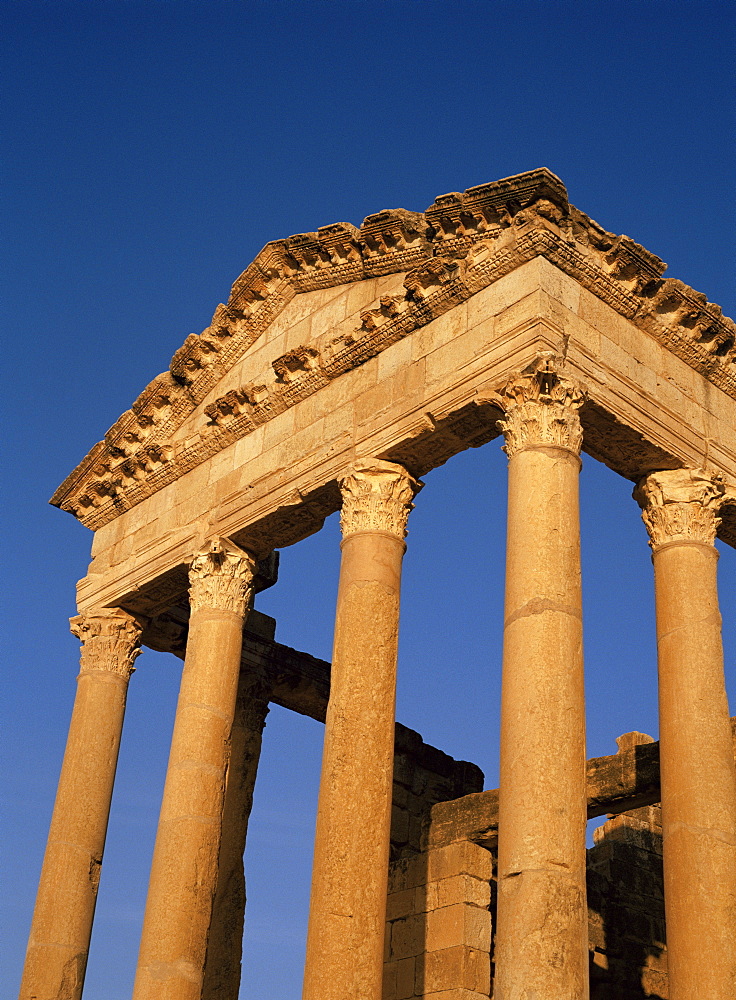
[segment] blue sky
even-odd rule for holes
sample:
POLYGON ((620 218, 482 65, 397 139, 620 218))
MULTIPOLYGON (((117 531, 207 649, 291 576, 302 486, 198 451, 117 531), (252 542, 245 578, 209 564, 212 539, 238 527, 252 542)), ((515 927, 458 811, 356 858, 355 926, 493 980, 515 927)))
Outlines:
MULTIPOLYGON (((5 107, 3 316, 6 570, 4 833, 0 993, 13 995, 17 985, 73 696, 79 644, 68 632, 76 580, 86 573, 91 535, 70 516, 46 505, 53 490, 191 333, 202 330, 234 280, 266 241, 397 206, 423 211, 437 195, 544 165, 563 178, 573 202, 611 231, 627 233, 670 263, 669 273, 702 291, 734 316, 734 5, 650 0, 611 3, 378 0, 241 2, 5 0, 1 5, 5 107)), ((443 750, 482 765, 490 788, 496 783, 506 461, 496 441, 429 474, 412 516, 404 579, 398 717, 443 750)), ((651 564, 630 484, 588 459, 581 479, 590 755, 614 752, 616 735, 634 728, 657 735, 651 564)), ((249 900, 243 1000, 298 999, 321 736, 320 725, 274 708, 268 722, 247 854, 249 900)), ((85 995, 90 1000, 129 998, 180 667, 174 658, 145 652, 133 677, 85 995)), ((277 619, 279 640, 329 659, 339 557, 335 517, 316 536, 282 553, 281 581, 257 605, 277 619)), ((720 585, 732 712, 736 695, 736 552, 721 546, 720 585)))

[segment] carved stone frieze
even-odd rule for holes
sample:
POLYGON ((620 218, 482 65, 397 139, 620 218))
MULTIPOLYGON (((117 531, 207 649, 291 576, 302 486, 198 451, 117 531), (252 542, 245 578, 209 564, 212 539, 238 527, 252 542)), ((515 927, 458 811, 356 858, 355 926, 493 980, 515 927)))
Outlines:
POLYGON ((661 278, 666 264, 628 237, 611 234, 569 203, 563 183, 543 168, 438 198, 425 214, 395 209, 368 216, 359 230, 344 222, 267 244, 233 286, 229 304, 216 307, 210 326, 199 335, 191 334, 172 360, 170 371, 159 375, 58 489, 51 500, 95 530, 333 379, 356 367, 528 261, 541 255, 657 340, 720 389, 736 399, 736 325, 702 295, 677 280, 661 278), (361 327, 337 338, 329 330, 319 344, 305 345, 273 360, 250 396, 247 387, 232 391, 206 407, 200 433, 174 443, 177 431, 297 293, 407 270, 404 296, 385 296, 361 315, 361 327))
POLYGON ((127 682, 134 669, 134 661, 141 652, 140 645, 143 623, 134 616, 119 608, 103 608, 98 611, 76 616, 70 619, 70 630, 81 642, 80 666, 82 674, 89 671, 108 671, 123 677, 127 682))
POLYGON ((701 469, 676 469, 652 473, 639 482, 634 491, 634 496, 642 509, 642 518, 647 528, 652 548, 674 541, 685 541, 713 545, 720 520, 718 513, 725 497, 725 488, 720 476, 701 469))
POLYGON ((410 212, 403 209, 381 211, 369 216, 365 219, 360 231, 360 240, 366 277, 390 273, 396 270, 409 270, 418 263, 431 255, 430 228, 423 213, 410 212))
POLYGON ((422 483, 415 479, 400 465, 375 459, 367 459, 356 463, 339 481, 342 495, 341 528, 344 537, 360 532, 373 531, 388 532, 402 539, 406 537, 406 528, 408 516, 413 507, 412 499, 422 487, 422 483))
POLYGON ((510 458, 524 448, 536 446, 552 446, 564 448, 579 455, 582 445, 583 433, 578 412, 587 395, 580 385, 562 373, 560 363, 552 354, 541 354, 528 368, 510 377, 498 392, 497 400, 505 415, 505 419, 499 420, 497 425, 504 435, 505 441, 504 449, 510 458))
POLYGON ((220 537, 207 542, 194 557, 190 565, 189 578, 190 611, 192 615, 202 609, 231 611, 244 617, 249 606, 253 592, 254 579, 258 566, 255 558, 235 545, 228 539, 220 537))
POLYGON ((308 291, 332 286, 338 274, 344 283, 364 278, 364 264, 359 241, 359 229, 348 223, 336 223, 322 228, 315 233, 299 234, 284 240, 284 261, 286 273, 295 284, 298 291, 308 291))

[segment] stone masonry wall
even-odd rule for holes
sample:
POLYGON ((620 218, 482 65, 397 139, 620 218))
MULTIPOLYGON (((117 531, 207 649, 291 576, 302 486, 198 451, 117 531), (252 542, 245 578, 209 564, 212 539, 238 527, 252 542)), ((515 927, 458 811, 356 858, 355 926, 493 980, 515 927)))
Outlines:
POLYGON ((473 987, 461 1000, 488 995, 490 928, 488 909, 491 853, 470 842, 427 851, 421 848, 432 805, 482 791, 484 775, 476 765, 456 760, 423 742, 418 734, 397 723, 396 732, 391 841, 391 863, 387 915, 384 978, 384 1000, 431 996, 439 1000, 461 999, 461 994, 446 992, 445 986, 462 980, 473 987), (477 942, 477 948, 467 946, 466 941, 477 942))
MULTIPOLYGON (((399 857, 391 865, 387 913, 383 1000, 477 1000, 492 997, 493 955, 492 931, 495 925, 495 850, 467 840, 399 857)), ((589 939, 591 1000, 669 1000, 662 887, 661 826, 659 806, 647 806, 614 816, 594 832, 595 845, 588 852, 589 939)))
POLYGON ((457 760, 424 742, 418 733, 397 722, 395 733, 395 747, 391 836, 391 861, 416 854, 421 850, 421 838, 431 807, 437 803, 451 800, 483 790, 484 773, 475 764, 457 760))
MULTIPOLYGON (((394 791, 394 836, 387 905, 383 1000, 481 1000, 492 997, 498 790, 480 791, 477 769, 423 745, 417 735, 407 730, 398 742, 394 791), (462 797, 450 797, 452 781, 474 788, 462 797), (420 791, 423 787, 424 806, 436 796, 436 804, 424 813, 420 791), (417 833, 423 821, 418 850, 417 833)), ((587 851, 590 979, 590 1000, 669 1000, 662 877, 662 834, 659 798, 659 745, 643 733, 630 733, 618 738, 618 754, 588 761, 588 814, 608 818, 593 834, 594 846, 587 851)), ((731 720, 736 755, 736 719, 731 720)))
POLYGON ((669 1000, 662 879, 662 839, 660 806, 656 805, 633 810, 610 819, 594 832, 594 845, 588 852, 588 887, 591 1000, 669 1000))

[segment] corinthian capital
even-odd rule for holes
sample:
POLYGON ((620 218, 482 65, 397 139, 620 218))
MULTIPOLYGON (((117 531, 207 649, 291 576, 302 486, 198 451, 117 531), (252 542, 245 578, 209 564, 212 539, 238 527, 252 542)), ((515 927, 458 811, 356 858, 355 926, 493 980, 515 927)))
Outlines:
POLYGON ((133 663, 141 651, 140 644, 142 625, 135 617, 121 609, 113 608, 105 608, 100 610, 76 616, 70 619, 70 630, 82 643, 80 661, 81 672, 96 671, 108 671, 119 675, 128 681, 134 669, 133 663))
POLYGON ((248 553, 240 549, 228 539, 220 537, 208 541, 193 558, 189 571, 190 613, 205 609, 232 611, 244 618, 250 602, 257 565, 256 560, 248 553))
POLYGON ((668 542, 685 541, 713 545, 720 520, 718 513, 725 491, 721 477, 701 469, 678 469, 652 473, 640 481, 634 491, 634 497, 642 508, 642 516, 650 537, 650 545, 655 548, 668 542))
POLYGON ((504 411, 505 419, 498 421, 497 425, 504 435, 505 443, 504 449, 510 457, 525 447, 536 446, 552 446, 565 448, 579 455, 582 444, 582 431, 578 412, 586 397, 583 388, 560 372, 557 361, 552 354, 543 354, 524 370, 513 375, 499 391, 497 401, 504 411))
POLYGON ((408 515, 413 508, 412 499, 424 485, 415 479, 400 465, 375 459, 358 461, 339 481, 342 495, 341 526, 343 537, 366 531, 382 531, 390 533, 401 539, 405 538, 408 515))

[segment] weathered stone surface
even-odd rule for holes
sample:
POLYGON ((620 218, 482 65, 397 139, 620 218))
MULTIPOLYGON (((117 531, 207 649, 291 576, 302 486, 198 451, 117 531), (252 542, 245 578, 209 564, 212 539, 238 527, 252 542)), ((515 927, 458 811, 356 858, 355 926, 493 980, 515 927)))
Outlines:
POLYGON ((395 697, 400 582, 406 523, 413 495, 422 487, 402 467, 381 461, 365 460, 356 463, 341 480, 343 498, 341 526, 343 535, 330 694, 327 713, 315 839, 304 986, 304 1000, 339 1000, 352 995, 381 1000, 384 934, 390 839, 394 759, 395 697))
MULTIPOLYGON (((587 760, 587 785, 588 819, 619 813, 660 803, 659 743, 644 734, 632 733, 618 738, 618 754, 587 760)), ((495 848, 498 825, 498 790, 494 789, 468 795, 449 801, 441 801, 432 806, 430 818, 426 826, 423 841, 423 847, 437 847, 465 840, 495 848)), ((730 720, 732 753, 736 759, 736 716, 730 720)))
POLYGON ((230 303, 217 309, 211 326, 199 336, 191 335, 172 360, 171 373, 159 376, 54 495, 54 501, 96 527, 217 452, 228 440, 253 430, 257 425, 438 316, 538 255, 553 263, 725 391, 736 396, 734 326, 717 307, 679 281, 660 278, 667 265, 631 240, 609 234, 571 205, 559 179, 543 169, 500 182, 508 199, 502 206, 489 184, 461 195, 441 196, 425 215, 397 210, 368 217, 359 233, 342 223, 319 231, 340 232, 340 254, 321 235, 309 234, 270 244, 236 283, 230 303), (183 439, 179 427, 241 358, 257 356, 260 340, 296 295, 318 296, 311 302, 310 323, 332 330, 346 310, 320 316, 320 308, 335 301, 334 287, 392 272, 408 272, 400 295, 379 297, 374 309, 359 309, 360 327, 318 344, 294 344, 280 357, 272 350, 260 373, 203 406, 202 413, 217 431, 201 429, 183 439), (306 270, 319 276, 318 291, 302 277, 306 270), (346 269, 344 253, 353 261, 346 269))
POLYGON ((250 602, 257 562, 224 538, 205 544, 192 560, 190 572, 192 610, 187 647, 152 865, 134 991, 135 999, 201 1000, 209 936, 217 895, 228 762, 236 710, 244 618, 250 602))
POLYGON ((694 995, 727 996, 736 990, 736 779, 724 671, 724 661, 716 573, 718 555, 714 542, 724 490, 720 477, 699 469, 666 470, 646 477, 636 489, 651 540, 654 568, 659 690, 661 791, 665 902, 669 955, 669 979, 671 1000, 686 1000, 694 995))
MULTIPOLYGON (((644 996, 668 1000, 672 995, 669 987, 662 870, 662 829, 659 796, 659 744, 645 734, 633 732, 617 738, 618 754, 587 761, 588 808, 590 817, 608 815, 608 821, 593 832, 594 847, 587 851, 588 922, 587 929, 591 1000, 640 1000, 644 996)), ((458 938, 449 948, 459 944, 488 954, 493 966, 495 951, 492 935, 496 923, 497 789, 434 804, 425 829, 421 852, 394 860, 391 867, 387 915, 386 997, 405 997, 396 991, 399 964, 413 962, 422 971, 430 935, 449 928, 458 938)), ((448 986, 448 996, 462 995, 463 968, 448 964, 456 978, 448 986)), ((425 980, 420 977, 408 997, 437 997, 437 992, 425 993, 425 980)), ((736 718, 731 719, 732 753, 736 758, 736 718)))
POLYGON ((595 996, 666 995, 660 916, 625 899, 626 887, 651 885, 658 827, 652 805, 661 795, 672 1000, 734 992, 736 967, 728 947, 736 938, 736 788, 722 670, 713 538, 736 545, 736 327, 705 296, 664 275, 664 263, 627 237, 610 234, 570 204, 560 178, 542 169, 438 198, 426 213, 382 210, 357 227, 341 223, 269 243, 239 279, 203 334, 192 336, 58 489, 52 500, 95 531, 92 564, 78 587, 78 631, 86 643, 80 685, 105 717, 98 730, 115 752, 101 763, 86 701, 75 712, 68 755, 79 775, 94 771, 85 791, 65 766, 32 937, 32 947, 65 938, 56 959, 29 958, 31 990, 79 997, 111 785, 127 682, 137 642, 186 658, 143 937, 136 998, 213 999, 236 993, 244 899, 242 853, 263 720, 269 701, 327 721, 305 993, 316 1000, 380 1000, 383 944, 386 1000, 425 996, 469 1000, 490 993, 491 959, 498 959, 496 1000, 585 1000, 588 934, 595 996), (421 474, 503 433, 509 458, 509 517, 500 793, 480 793, 479 772, 430 748, 392 719, 400 569, 408 511, 421 474), (659 644, 661 747, 630 733, 614 757, 585 764, 576 478, 581 448, 633 482, 653 543, 659 644), (333 667, 275 643, 271 624, 257 613, 242 632, 253 592, 275 582, 275 551, 316 531, 342 507, 343 562, 333 667), (624 814, 600 833, 589 889, 621 900, 586 917, 583 837, 587 815, 624 814), (628 922, 631 940, 648 942, 636 976, 616 943, 615 921, 628 922), (91 624, 100 607, 136 625, 136 644, 91 624), (74 832, 89 794, 94 844, 74 832), (107 648, 113 670, 84 666, 93 645, 107 648), (382 939, 390 846, 389 927, 382 939), (81 865, 63 852, 81 844, 81 865), (498 897, 497 948, 490 936, 498 897), (204 539, 221 540, 193 560, 204 539), (57 830, 72 830, 61 850, 57 830), (490 873, 500 831, 499 861, 490 873))
POLYGON ((71 630, 82 642, 80 670, 75 701, 31 929, 19 1000, 79 1000, 82 993, 126 703, 128 684, 140 646, 142 623, 121 610, 105 608, 71 619, 71 630))

